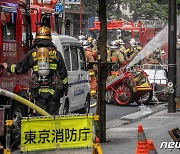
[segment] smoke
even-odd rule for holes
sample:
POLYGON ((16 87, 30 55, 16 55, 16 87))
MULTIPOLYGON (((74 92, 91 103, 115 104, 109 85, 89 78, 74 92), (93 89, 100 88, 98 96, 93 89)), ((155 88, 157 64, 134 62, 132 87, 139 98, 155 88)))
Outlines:
POLYGON ((135 64, 139 62, 139 61, 143 59, 150 54, 155 50, 158 48, 159 48, 165 44, 168 43, 168 25, 162 30, 149 42, 145 46, 138 54, 130 63, 127 67, 131 67, 135 64))

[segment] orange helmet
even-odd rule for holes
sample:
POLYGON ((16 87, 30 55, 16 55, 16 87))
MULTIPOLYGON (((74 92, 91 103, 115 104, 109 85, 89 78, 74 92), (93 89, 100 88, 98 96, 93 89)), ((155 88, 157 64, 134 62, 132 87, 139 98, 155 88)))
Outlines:
POLYGON ((47 39, 52 40, 50 29, 47 27, 43 26, 43 27, 38 28, 36 35, 36 38, 34 39, 47 39))

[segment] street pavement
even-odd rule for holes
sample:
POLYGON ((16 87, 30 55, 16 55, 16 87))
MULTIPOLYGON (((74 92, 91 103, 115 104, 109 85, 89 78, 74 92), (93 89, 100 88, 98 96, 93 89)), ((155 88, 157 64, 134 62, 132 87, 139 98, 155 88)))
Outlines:
MULTIPOLYGON (((146 106, 142 106, 141 110, 138 112, 110 121, 106 123, 106 141, 105 143, 101 143, 101 147, 103 152, 103 154, 134 154, 136 149, 137 135, 137 130, 138 124, 142 124, 145 135, 148 140, 152 140, 156 149, 158 153, 159 154, 178 154, 180 153, 179 149, 168 149, 164 147, 160 149, 160 146, 162 142, 166 142, 168 143, 172 142, 172 139, 168 133, 168 130, 178 127, 180 128, 180 124, 179 120, 180 116, 180 111, 178 110, 174 113, 168 113, 167 109, 167 105, 163 105, 159 104, 155 108, 151 108, 151 109, 146 106)), ((74 149, 72 150, 58 150, 50 151, 36 152, 32 152, 30 153, 37 154, 72 154, 90 154, 92 153, 92 149, 74 149)), ((13 152, 14 154, 19 152, 13 152)))
POLYGON ((168 130, 170 130, 177 127, 180 127, 179 119, 180 113, 178 110, 176 113, 168 113, 166 107, 165 109, 159 112, 154 113, 147 117, 142 119, 136 120, 134 122, 123 124, 119 127, 112 127, 108 129, 107 130, 106 134, 107 142, 102 144, 102 147, 104 154, 131 154, 135 153, 137 138, 137 130, 138 124, 142 124, 146 137, 148 140, 152 140, 156 149, 158 153, 159 154, 179 154, 180 152, 178 149, 172 149, 172 151, 169 150, 171 149, 166 149, 164 148, 160 149, 160 146, 162 142, 171 142, 172 140, 169 134, 168 135, 168 130))

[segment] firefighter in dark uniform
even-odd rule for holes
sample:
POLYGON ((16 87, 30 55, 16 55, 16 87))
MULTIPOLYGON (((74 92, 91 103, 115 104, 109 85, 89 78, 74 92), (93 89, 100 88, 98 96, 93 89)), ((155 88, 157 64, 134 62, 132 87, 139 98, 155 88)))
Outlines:
POLYGON ((37 105, 52 115, 58 115, 59 113, 60 103, 60 99, 64 94, 67 95, 68 87, 67 72, 63 58, 61 54, 57 49, 55 45, 53 44, 51 40, 52 40, 51 36, 50 29, 44 26, 38 29, 34 43, 32 47, 32 48, 20 62, 16 64, 7 65, 6 63, 3 63, 4 67, 7 68, 7 71, 13 73, 19 74, 23 74, 27 72, 29 69, 33 69, 32 75, 32 79, 30 83, 30 87, 31 97, 36 100, 35 101, 36 105, 37 105))

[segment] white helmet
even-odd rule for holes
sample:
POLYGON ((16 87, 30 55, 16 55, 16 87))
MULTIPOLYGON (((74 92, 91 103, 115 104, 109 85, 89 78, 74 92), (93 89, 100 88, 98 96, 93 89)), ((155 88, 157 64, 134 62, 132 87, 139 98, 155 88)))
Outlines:
POLYGON ((97 40, 95 39, 93 39, 92 43, 95 44, 97 43, 97 40))
POLYGON ((86 40, 86 37, 84 35, 80 35, 79 37, 78 35, 78 40, 86 40))
POLYGON ((116 42, 118 41, 111 41, 110 44, 109 48, 112 49, 118 49, 119 47, 118 43, 116 42))
POLYGON ((131 47, 132 46, 136 46, 136 42, 135 39, 131 39, 129 43, 131 47))
POLYGON ((84 40, 82 43, 83 48, 87 48, 90 47, 90 42, 89 44, 88 40, 84 40))
POLYGON ((161 52, 162 56, 166 55, 165 51, 163 49, 161 52))

